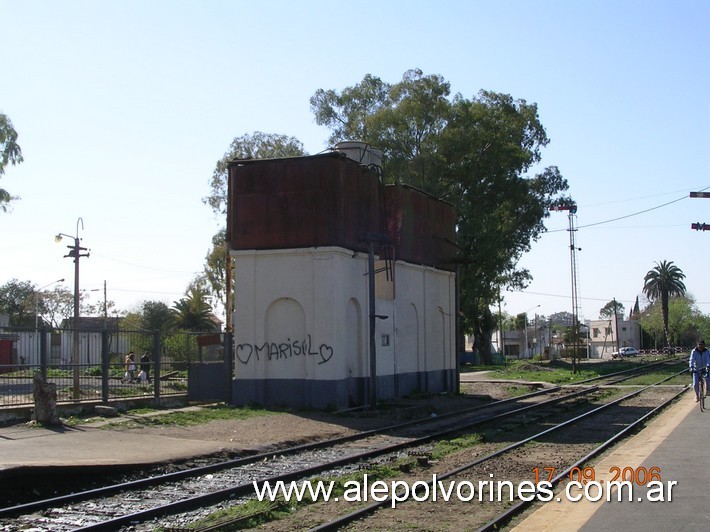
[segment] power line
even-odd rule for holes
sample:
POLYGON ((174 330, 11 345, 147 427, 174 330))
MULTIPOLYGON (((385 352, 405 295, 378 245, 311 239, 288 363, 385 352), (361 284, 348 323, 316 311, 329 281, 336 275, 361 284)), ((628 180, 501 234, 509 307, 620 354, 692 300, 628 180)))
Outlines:
POLYGON ((584 228, 591 227, 624 219, 642 214, 648 212, 659 209, 687 198, 689 196, 683 196, 683 197, 673 200, 664 204, 659 205, 651 208, 627 215, 603 221, 590 224, 582 225, 578 226, 578 229, 584 228))
POLYGON ((128 265, 144 269, 157 271, 161 272, 165 272, 183 274, 195 274, 202 273, 195 271, 175 270, 171 270, 132 263, 127 261, 106 256, 93 252, 93 256, 128 265))
MULTIPOLYGON (((540 296, 562 298, 567 299, 571 299, 571 295, 554 294, 544 293, 525 291, 517 291, 516 293, 533 295, 540 296)), ((615 298, 600 298, 582 297, 578 297, 581 299, 591 301, 608 302, 615 298)), ((616 298, 616 302, 630 303, 634 303, 635 301, 628 300, 624 300, 616 298)))
MULTIPOLYGON (((577 229, 587 228, 596 226, 632 217, 659 209, 688 198, 689 198, 688 194, 684 196, 656 206, 647 209, 622 216, 602 221, 584 225, 577 226, 577 229)), ((566 231, 569 229, 557 229, 546 231, 549 233, 566 231)), ((710 186, 701 189, 701 192, 710 188, 710 186)))

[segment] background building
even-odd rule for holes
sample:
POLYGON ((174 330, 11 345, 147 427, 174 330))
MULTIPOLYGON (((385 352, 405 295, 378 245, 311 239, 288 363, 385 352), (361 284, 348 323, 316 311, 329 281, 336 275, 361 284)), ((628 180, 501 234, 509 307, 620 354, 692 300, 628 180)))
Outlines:
POLYGON ((633 347, 640 350, 641 346, 641 328, 639 322, 635 320, 622 320, 607 319, 605 320, 592 320, 590 323, 590 349, 592 358, 610 358, 612 353, 622 347, 633 347))

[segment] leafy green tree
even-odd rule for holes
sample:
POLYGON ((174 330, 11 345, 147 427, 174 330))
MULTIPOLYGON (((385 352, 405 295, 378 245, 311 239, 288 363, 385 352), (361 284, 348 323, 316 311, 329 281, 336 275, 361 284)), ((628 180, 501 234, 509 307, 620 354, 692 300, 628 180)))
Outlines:
POLYGON ((284 135, 256 132, 251 135, 247 134, 234 138, 228 150, 217 163, 210 182, 211 194, 202 200, 210 207, 216 215, 226 215, 227 205, 227 190, 228 164, 235 159, 267 158, 300 156, 305 155, 302 143, 295 138, 284 135))
POLYGON ((615 300, 613 300, 608 302, 605 306, 600 309, 599 314, 600 319, 611 319, 615 317, 624 318, 625 308, 623 304, 615 300))
POLYGON ((332 128, 331 142, 342 140, 360 140, 382 149, 385 181, 409 184, 453 203, 457 210, 460 292, 462 332, 472 332, 483 361, 490 362, 490 338, 496 324, 491 308, 497 299, 499 288, 522 289, 532 279, 529 271, 518 266, 520 258, 545 230, 544 221, 553 205, 568 203, 570 199, 559 195, 569 187, 556 167, 549 167, 529 178, 526 173, 541 161, 541 150, 549 141, 537 114, 537 106, 504 94, 482 91, 470 100, 458 95, 449 101, 449 85, 439 76, 426 76, 419 70, 409 70, 400 83, 389 85, 369 75, 359 84, 339 92, 318 90, 310 101, 317 123, 332 128))
MULTIPOLYGON (((17 143, 18 135, 7 115, 0 113, 0 178, 5 174, 5 170, 8 165, 15 165, 23 162, 23 158, 20 146, 17 143)), ((12 195, 4 189, 0 188, 0 210, 7 212, 8 205, 11 201, 19 198, 12 195)))
MULTIPOLYGON (((74 303, 73 292, 61 286, 56 286, 51 292, 42 292, 40 297, 39 312, 41 321, 55 328, 59 328, 63 320, 73 318, 73 313, 74 303)), ((85 301, 84 294, 80 294, 80 306, 83 315, 88 314, 87 309, 81 307, 81 302, 85 301)))
MULTIPOLYGON (((671 345, 689 347, 693 346, 698 338, 703 337, 705 331, 710 331, 709 318, 701 313, 697 308, 692 298, 686 297, 674 297, 669 300, 668 325, 668 336, 671 345)), ((645 308, 641 314, 640 321, 643 330, 650 337, 655 339, 654 347, 658 347, 658 337, 663 343, 664 333, 663 314, 660 299, 645 308)))
MULTIPOLYGON (((227 152, 217 163, 210 182, 211 194, 203 199, 204 203, 210 206, 215 214, 219 216, 225 216, 227 207, 228 164, 235 159, 295 157, 306 155, 302 143, 293 137, 289 137, 284 135, 257 132, 234 138, 227 152)), ((212 238, 212 247, 207 254, 203 272, 193 283, 201 289, 206 290, 220 303, 226 314, 227 310, 226 282, 228 263, 227 257, 226 228, 222 227, 212 238)))
POLYGON ((650 301, 655 301, 660 300, 663 326, 663 331, 664 345, 670 346, 669 329, 669 301, 671 297, 683 297, 686 292, 686 288, 682 280, 685 278, 685 274, 671 261, 664 261, 659 263, 645 275, 643 291, 650 301))
POLYGON ((502 330, 516 330, 516 322, 517 316, 512 316, 503 310, 500 314, 496 312, 492 315, 496 323, 497 324, 502 326, 502 330))
POLYGON ((226 280, 227 258, 226 231, 224 228, 213 236, 212 241, 212 247, 206 256, 203 273, 199 278, 195 280, 196 284, 209 292, 220 304, 223 309, 226 309, 226 280))
POLYGON ((571 326, 574 320, 572 313, 565 311, 560 311, 550 315, 548 318, 550 324, 559 326, 560 328, 569 327, 571 326))
POLYGON ((527 318, 527 314, 525 313, 520 313, 515 316, 514 325, 514 329, 517 330, 524 330, 526 325, 527 318))
POLYGON ((699 313, 695 307, 692 299, 687 297, 676 297, 669 300, 668 327, 669 338, 671 345, 677 346, 688 345, 695 345, 695 339, 697 336, 697 317, 699 313))
POLYGON ((318 89, 310 100, 311 109, 318 124, 330 128, 331 132, 329 141, 332 145, 343 140, 362 140, 374 137, 370 132, 369 122, 376 113, 383 109, 388 101, 391 85, 383 82, 380 78, 367 74, 359 84, 345 89, 339 93, 333 90, 318 89))
POLYGON ((140 329, 147 331, 161 331, 168 330, 171 326, 173 318, 171 311, 165 303, 158 301, 145 301, 142 306, 142 315, 139 323, 140 329))
POLYGON ((188 291, 185 297, 176 302, 171 310, 173 324, 175 328, 190 331, 204 331, 213 330, 215 326, 213 319, 212 309, 207 300, 207 292, 197 287, 193 286, 188 291))
POLYGON ((687 346, 694 344, 697 340, 701 338, 703 339, 710 338, 710 316, 700 313, 696 317, 696 321, 695 334, 693 338, 691 338, 689 343, 683 344, 687 346))
POLYGON ((21 281, 13 279, 0 287, 0 314, 5 314, 9 316, 10 325, 19 326, 34 326, 34 313, 36 288, 30 281, 21 281))

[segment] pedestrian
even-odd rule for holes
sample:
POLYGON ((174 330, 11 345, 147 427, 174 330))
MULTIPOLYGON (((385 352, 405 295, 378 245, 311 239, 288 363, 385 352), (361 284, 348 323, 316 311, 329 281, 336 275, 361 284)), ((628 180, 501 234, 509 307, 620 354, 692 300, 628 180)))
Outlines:
POLYGON ((125 359, 125 371, 124 380, 130 383, 134 382, 134 374, 136 367, 135 362, 135 358, 134 354, 131 350, 127 355, 125 359))
POLYGON ((145 382, 150 383, 150 357, 147 351, 140 357, 140 368, 139 379, 141 382, 145 382))

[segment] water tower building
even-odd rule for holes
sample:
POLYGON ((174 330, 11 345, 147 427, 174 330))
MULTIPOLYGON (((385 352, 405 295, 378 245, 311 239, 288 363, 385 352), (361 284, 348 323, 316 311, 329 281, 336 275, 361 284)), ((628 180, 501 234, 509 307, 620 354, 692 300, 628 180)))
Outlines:
POLYGON ((404 396, 416 392, 454 392, 457 385, 455 243, 455 212, 453 206, 409 186, 383 184, 377 151, 361 143, 342 143, 335 151, 313 156, 257 160, 235 160, 229 165, 227 238, 234 267, 234 297, 235 373, 232 395, 236 404, 258 403, 263 405, 341 409, 404 396))

